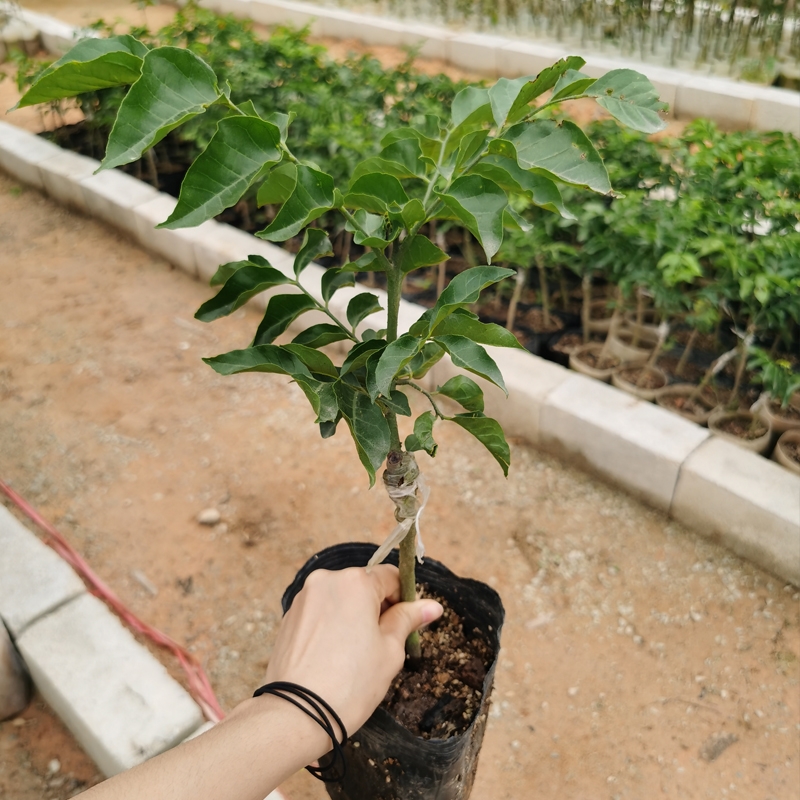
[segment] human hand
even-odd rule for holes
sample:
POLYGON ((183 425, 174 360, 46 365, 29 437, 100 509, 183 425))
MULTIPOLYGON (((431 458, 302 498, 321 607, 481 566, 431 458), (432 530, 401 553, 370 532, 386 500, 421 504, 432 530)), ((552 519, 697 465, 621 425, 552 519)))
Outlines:
POLYGON ((411 632, 440 617, 442 606, 434 600, 419 600, 409 603, 400 602, 399 572, 395 566, 380 564, 367 572, 365 568, 350 568, 338 571, 316 570, 310 574, 284 618, 267 671, 267 682, 287 681, 296 683, 319 694, 340 716, 349 733, 353 733, 363 725, 384 697, 393 679, 402 667, 405 659, 405 640, 411 632))

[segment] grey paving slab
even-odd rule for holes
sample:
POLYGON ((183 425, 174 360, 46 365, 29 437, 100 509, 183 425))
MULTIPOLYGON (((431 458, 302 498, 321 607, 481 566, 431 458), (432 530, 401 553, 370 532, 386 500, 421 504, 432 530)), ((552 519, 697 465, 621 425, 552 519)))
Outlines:
POLYGON ((99 599, 84 593, 27 628, 18 641, 18 646, 39 691, 105 775, 110 776, 130 768, 184 740, 204 722, 199 707, 158 661, 144 648, 99 599))
POLYGON ((571 376, 549 394, 541 411, 539 440, 542 445, 591 469, 662 510, 669 510, 681 464, 710 435, 707 430, 652 404, 638 400, 610 386, 580 375, 571 376))
POLYGON ((90 175, 82 180, 80 186, 88 213, 124 231, 134 237, 138 235, 137 218, 134 212, 135 208, 156 198, 159 193, 155 188, 117 169, 113 169, 90 175))
POLYGON ((0 505, 0 614, 15 637, 19 635, 35 620, 85 592, 84 584, 71 568, 49 547, 14 517, 4 506, 0 505))
POLYGON ((198 235, 200 228, 171 230, 163 229, 155 229, 157 225, 165 221, 175 208, 178 200, 162 193, 135 208, 137 237, 142 246, 162 256, 191 275, 197 276, 197 264, 195 256, 194 240, 198 235))
POLYGON ((7 123, 0 121, 0 168, 15 178, 28 185, 43 190, 44 186, 40 165, 47 160, 57 156, 64 151, 54 144, 7 123))
POLYGON ((100 165, 96 160, 68 151, 62 150, 59 154, 42 162, 40 168, 44 187, 49 196, 65 206, 76 208, 84 213, 88 211, 85 195, 80 189, 76 190, 76 184, 91 176, 100 165))
POLYGON ((739 554, 800 587, 800 477, 752 452, 717 437, 710 437, 688 457, 681 469, 670 513, 686 525, 719 541, 739 554))

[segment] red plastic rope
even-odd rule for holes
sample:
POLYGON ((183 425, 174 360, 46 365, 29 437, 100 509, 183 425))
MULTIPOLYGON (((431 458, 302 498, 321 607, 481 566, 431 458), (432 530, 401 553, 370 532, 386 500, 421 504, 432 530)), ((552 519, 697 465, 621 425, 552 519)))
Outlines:
POLYGON ((84 579, 91 593, 102 600, 133 630, 147 637, 160 646, 170 651, 177 659, 187 676, 190 692, 199 705, 208 720, 215 723, 223 719, 224 715, 207 676, 197 659, 170 637, 141 620, 127 608, 109 586, 95 573, 87 562, 73 548, 53 525, 46 520, 26 501, 0 479, 0 488, 20 510, 47 534, 45 541, 53 549, 84 579))

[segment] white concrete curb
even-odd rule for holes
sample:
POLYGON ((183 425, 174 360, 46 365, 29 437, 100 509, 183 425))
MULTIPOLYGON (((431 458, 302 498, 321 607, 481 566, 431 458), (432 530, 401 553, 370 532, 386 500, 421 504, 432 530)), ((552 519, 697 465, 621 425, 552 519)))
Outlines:
POLYGON ((131 767, 179 743, 203 724, 202 712, 190 696, 131 634, 100 600, 88 594, 82 582, 70 567, 0 504, 0 616, 6 623, 40 692, 105 775, 110 776, 131 767))
MULTIPOLYGON (((792 583, 800 586, 800 478, 747 450, 711 437, 708 431, 661 408, 524 352, 493 349, 492 354, 504 374, 510 393, 508 401, 497 388, 484 384, 487 412, 498 419, 510 435, 517 436, 577 462, 792 583)), ((220 264, 259 253, 275 267, 291 275, 292 256, 279 247, 218 222, 208 222, 195 229, 154 231, 153 226, 167 217, 177 201, 146 187, 141 192, 131 191, 131 178, 116 170, 94 175, 85 174, 91 161, 60 150, 33 135, 0 122, 0 166, 10 174, 80 208, 91 207, 87 186, 93 191, 102 175, 103 197, 107 199, 102 218, 194 276, 207 280, 220 264)), ((312 263, 304 273, 305 285, 318 296, 323 268, 312 263)), ((447 359, 431 370, 430 385, 443 382, 457 372, 447 359)), ((408 327, 425 309, 403 301, 399 323, 408 327)), ((365 286, 338 291, 331 305, 334 311, 343 312, 349 299, 365 286)), ((263 309, 270 292, 253 299, 263 309)), ((375 327, 380 320, 377 315, 363 323, 375 327)))
POLYGON ((758 130, 784 130, 800 137, 800 93, 793 91, 662 67, 639 61, 581 52, 579 48, 558 43, 515 39, 498 35, 459 31, 426 23, 381 18, 373 15, 290 0, 198 0, 201 6, 223 14, 228 13, 267 25, 290 24, 298 27, 308 25, 314 35, 343 39, 357 39, 369 45, 416 46, 421 57, 443 60, 468 71, 493 77, 515 77, 537 73, 558 59, 571 54, 583 55, 587 62, 583 71, 597 77, 612 69, 627 68, 643 72, 653 83, 664 101, 670 104, 670 115, 679 118, 708 117, 728 127, 749 127, 758 130))

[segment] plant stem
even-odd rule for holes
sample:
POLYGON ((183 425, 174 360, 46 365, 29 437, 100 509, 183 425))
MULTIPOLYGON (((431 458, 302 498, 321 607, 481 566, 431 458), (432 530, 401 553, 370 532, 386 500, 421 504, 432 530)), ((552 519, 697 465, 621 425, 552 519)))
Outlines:
MULTIPOLYGON (((409 531, 400 544, 399 563, 401 590, 401 599, 405 602, 413 602, 417 598, 416 587, 415 562, 416 556, 416 527, 413 523, 409 531)), ((413 631, 406 640, 406 651, 411 660, 419 660, 421 656, 420 638, 418 632, 413 631)))
POLYGON ((549 290, 546 271, 542 257, 537 255, 536 262, 539 276, 540 290, 540 301, 542 306, 543 316, 543 322, 546 332, 548 331, 551 323, 550 316, 550 307, 549 290))
POLYGON ((517 307, 526 281, 527 271, 522 267, 518 267, 517 270, 515 285, 509 305, 506 322, 506 329, 513 332, 517 307))
POLYGON ((679 377, 683 377, 686 364, 691 355, 700 331, 696 328, 694 328, 691 333, 684 350, 680 358, 676 368, 676 373, 679 377))
POLYGON ((587 271, 582 278, 582 305, 581 312, 583 332, 583 343, 588 344, 590 340, 590 332, 589 328, 591 316, 591 276, 587 271))

